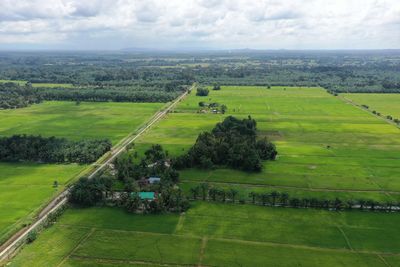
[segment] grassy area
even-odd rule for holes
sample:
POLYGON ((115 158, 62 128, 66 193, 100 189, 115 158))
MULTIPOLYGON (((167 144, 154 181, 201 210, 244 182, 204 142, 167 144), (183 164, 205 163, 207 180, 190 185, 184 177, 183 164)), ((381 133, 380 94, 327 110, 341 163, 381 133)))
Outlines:
MULTIPOLYGON (((150 117, 164 104, 158 103, 84 103, 77 105, 72 102, 46 102, 41 104, 33 105, 27 108, 0 111, 0 136, 7 136, 15 134, 28 134, 63 137, 72 139, 95 138, 109 138, 114 144, 144 123, 150 117)), ((73 164, 66 165, 58 164, 0 163, 0 244, 8 236, 25 224, 29 223, 40 207, 50 200, 57 192, 52 186, 56 179, 59 183, 58 191, 63 188, 64 184, 86 168, 86 166, 73 164)))
POLYGON ((307 209, 272 208, 244 205, 213 204, 197 202, 185 215, 134 215, 115 208, 68 209, 55 226, 47 230, 32 244, 25 247, 9 266, 44 266, 135 266, 159 264, 222 266, 386 266, 382 259, 395 263, 399 261, 400 245, 395 237, 399 235, 400 214, 395 213, 347 212, 335 212, 307 209))
MULTIPOLYGON (((60 88, 58 87, 67 88, 73 88, 74 86, 73 84, 65 83, 32 83, 32 87, 36 87, 38 88, 42 87, 49 88, 60 88)), ((27 81, 19 80, 0 80, 0 83, 5 83, 9 82, 16 83, 20 85, 24 85, 28 82, 27 81)))
POLYGON ((346 198, 369 198, 385 200, 399 200, 399 194, 393 194, 388 191, 400 192, 399 167, 397 162, 400 157, 400 136, 397 128, 327 93, 321 88, 305 88, 275 87, 271 88, 244 86, 240 87, 230 86, 223 86, 221 91, 211 91, 208 97, 195 96, 195 91, 161 122, 138 141, 138 150, 142 151, 152 143, 160 143, 173 155, 183 154, 195 141, 201 131, 209 130, 227 115, 242 117, 252 116, 257 122, 260 135, 266 136, 277 145, 279 156, 275 162, 265 162, 263 172, 251 174, 227 169, 219 169, 208 171, 190 169, 181 172, 181 178, 184 182, 197 183, 205 181, 210 183, 239 184, 245 189, 256 186, 269 191, 272 185, 278 191, 301 190, 309 195, 322 196, 330 198, 340 194, 346 198), (197 113, 199 101, 214 102, 227 105, 228 111, 225 115, 197 113))
POLYGON ((400 94, 385 94, 367 93, 361 94, 363 93, 350 93, 346 94, 342 94, 340 95, 360 105, 367 105, 371 111, 376 110, 374 111, 380 112, 384 116, 390 115, 394 118, 400 119, 400 94))

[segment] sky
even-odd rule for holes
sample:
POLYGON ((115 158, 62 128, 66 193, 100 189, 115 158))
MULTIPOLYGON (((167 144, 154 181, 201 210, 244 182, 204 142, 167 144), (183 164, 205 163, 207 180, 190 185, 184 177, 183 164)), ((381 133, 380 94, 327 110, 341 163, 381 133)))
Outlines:
POLYGON ((127 48, 139 48, 163 50, 190 49, 241 49, 245 48, 256 49, 400 49, 400 0, 0 0, 0 50, 27 49, 106 50, 117 50, 127 48))

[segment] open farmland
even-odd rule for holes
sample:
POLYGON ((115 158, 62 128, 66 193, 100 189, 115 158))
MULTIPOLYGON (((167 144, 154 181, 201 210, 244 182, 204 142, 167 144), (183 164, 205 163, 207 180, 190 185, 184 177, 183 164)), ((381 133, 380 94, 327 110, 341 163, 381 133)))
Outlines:
POLYGON ((350 100, 360 105, 367 105, 371 111, 375 110, 375 111, 379 112, 384 116, 390 115, 394 118, 400 119, 400 94, 376 94, 351 93, 347 94, 340 94, 350 100))
MULTIPOLYGON (((84 103, 77 105, 72 102, 47 102, 31 106, 27 108, 0 111, 0 136, 9 136, 15 134, 27 134, 62 137, 75 140, 87 138, 109 138, 114 144, 135 130, 147 120, 164 104, 158 103, 84 103)), ((6 237, 24 224, 29 223, 38 210, 45 204, 70 181, 86 168, 86 165, 68 164, 39 164, 20 162, 16 163, 0 163, 0 243, 4 241, 6 237), (58 181, 58 189, 53 187, 53 181, 58 181)))
POLYGON ((211 204, 196 202, 187 213, 180 215, 138 215, 128 214, 119 209, 111 208, 69 209, 54 226, 44 231, 32 245, 27 245, 9 266, 41 266, 45 265, 58 266, 132 266, 168 264, 180 266, 186 265, 219 266, 322 266, 387 266, 386 262, 396 263, 399 259, 400 247, 396 240, 389 238, 400 234, 397 226, 400 222, 400 217, 398 213, 342 212, 333 212, 311 209, 269 208, 245 205, 211 204))
POLYGON ((11 110, 0 110, 0 136, 9 136, 15 134, 28 134, 48 136, 64 137, 69 139, 78 140, 88 138, 109 138, 114 144, 141 125, 160 108, 165 104, 161 103, 94 103, 84 102, 77 105, 73 102, 50 101, 40 104, 31 106, 26 108, 11 110))
POLYGON ((64 188, 65 185, 70 179, 75 177, 84 167, 76 164, 65 165, 55 164, 15 163, 0 163, 0 243, 2 243, 8 235, 18 229, 24 224, 30 223, 33 218, 42 205, 48 202, 52 196, 64 188), (56 179, 59 184, 58 188, 53 188, 53 183, 56 179))
POLYGON ((269 90, 265 87, 222 87, 221 91, 211 91, 208 97, 197 96, 193 93, 162 121, 138 141, 137 149, 141 150, 153 143, 162 144, 170 153, 175 155, 183 153, 193 144, 201 131, 209 130, 226 115, 245 117, 251 115, 257 122, 261 136, 266 136, 276 144, 279 155, 277 161, 265 163, 264 170, 260 173, 248 173, 226 169, 219 169, 208 171, 189 169, 181 172, 181 179, 185 185, 207 181, 222 186, 237 186, 249 192, 254 189, 268 191, 274 190, 292 192, 296 195, 341 197, 346 199, 355 198, 366 198, 380 200, 399 200, 400 182, 398 175, 400 168, 397 163, 400 156, 400 140, 399 129, 327 93, 323 89, 313 88, 273 87, 269 90), (225 115, 197 113, 199 101, 214 102, 227 105, 228 110, 225 115))

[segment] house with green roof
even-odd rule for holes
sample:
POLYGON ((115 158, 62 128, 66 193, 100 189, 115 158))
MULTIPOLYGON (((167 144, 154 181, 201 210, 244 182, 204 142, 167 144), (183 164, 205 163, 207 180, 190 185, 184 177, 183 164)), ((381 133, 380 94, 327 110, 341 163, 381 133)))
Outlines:
POLYGON ((131 196, 136 196, 138 195, 141 200, 156 200, 158 195, 156 192, 141 192, 135 193, 137 192, 133 192, 132 191, 131 196))

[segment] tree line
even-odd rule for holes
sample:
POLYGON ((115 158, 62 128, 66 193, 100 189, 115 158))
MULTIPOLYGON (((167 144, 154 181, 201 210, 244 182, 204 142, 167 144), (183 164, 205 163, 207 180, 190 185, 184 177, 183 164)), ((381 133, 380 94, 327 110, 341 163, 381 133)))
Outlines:
POLYGON ((89 140, 73 141, 62 138, 37 136, 31 135, 14 135, 10 137, 0 137, 0 160, 3 161, 13 162, 20 161, 28 161, 46 163, 76 163, 85 164, 94 162, 104 154, 111 149, 112 145, 108 139, 97 139, 89 140))
POLYGON ((252 171, 259 172, 262 168, 262 160, 274 160, 277 154, 275 145, 265 139, 257 140, 256 121, 250 117, 241 120, 232 116, 227 116, 223 122, 219 123, 213 128, 211 132, 200 133, 195 143, 187 153, 174 159, 173 162, 174 166, 179 169, 181 168, 196 167, 208 169, 218 166, 227 166, 231 168, 247 171, 252 171))
POLYGON ((229 189, 211 186, 207 183, 202 183, 189 189, 191 199, 195 200, 212 201, 218 202, 237 203, 243 204, 248 203, 264 206, 273 206, 299 208, 316 208, 332 210, 350 210, 355 209, 359 210, 380 211, 400 211, 400 203, 388 201, 386 202, 381 202, 369 199, 342 200, 339 198, 331 199, 291 197, 288 192, 280 192, 276 191, 266 192, 255 192, 253 191, 248 194, 248 200, 239 196, 239 190, 232 188, 227 188, 229 189))
POLYGON ((32 104, 39 103, 42 101, 42 97, 30 89, 32 89, 29 85, 21 86, 17 85, 19 84, 13 83, 0 83, 0 109, 9 109, 26 107, 32 104))
POLYGON ((22 86, 15 83, 0 83, 0 109, 8 109, 25 107, 35 103, 39 103, 45 100, 52 101, 75 101, 79 102, 83 101, 92 102, 166 102, 174 100, 180 94, 185 90, 187 90, 187 86, 177 82, 170 82, 159 87, 155 86, 126 86, 122 87, 108 86, 92 86, 72 88, 34 88, 28 83, 22 86))

